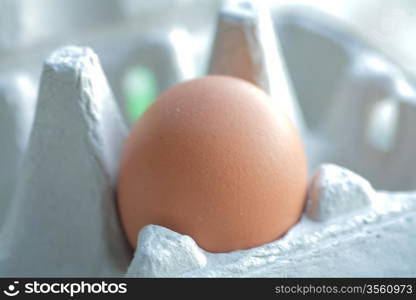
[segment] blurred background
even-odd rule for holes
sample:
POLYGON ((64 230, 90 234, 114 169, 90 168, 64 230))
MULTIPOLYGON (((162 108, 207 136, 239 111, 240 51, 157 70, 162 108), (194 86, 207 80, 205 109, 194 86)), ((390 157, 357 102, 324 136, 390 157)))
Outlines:
MULTIPOLYGON (((293 98, 298 104, 307 129, 303 137, 312 169, 322 162, 333 162, 347 167, 369 179, 378 188, 395 190, 416 189, 416 173, 411 165, 416 144, 411 128, 416 125, 415 98, 416 50, 416 0, 369 0, 365 1, 351 0, 276 0, 269 3, 274 29, 279 42, 278 54, 284 62, 284 70, 292 88, 293 98)), ((54 49, 69 44, 91 47, 98 55, 108 80, 127 122, 133 124, 160 92, 179 82, 207 74, 213 49, 220 10, 224 3, 245 1, 195 0, 160 0, 146 1, 124 0, 0 0, 0 78, 24 77, 26 83, 18 86, 24 89, 31 89, 36 94, 43 62, 54 49)))

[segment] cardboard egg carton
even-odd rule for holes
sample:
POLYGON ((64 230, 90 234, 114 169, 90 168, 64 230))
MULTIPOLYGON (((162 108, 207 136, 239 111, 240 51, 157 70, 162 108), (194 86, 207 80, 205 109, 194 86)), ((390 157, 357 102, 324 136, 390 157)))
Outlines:
POLYGON ((407 70, 386 55, 363 35, 342 24, 340 21, 321 12, 302 7, 287 9, 276 14, 278 32, 282 41, 283 49, 304 118, 308 124, 309 136, 319 141, 311 143, 320 149, 315 151, 317 156, 311 155, 313 159, 311 166, 315 167, 322 162, 331 162, 347 167, 364 176, 377 188, 391 190, 413 190, 416 186, 416 177, 410 162, 413 158, 414 135, 410 129, 415 119, 416 91, 415 71, 407 70), (307 47, 308 54, 301 51, 307 47))
POLYGON ((206 65, 205 58, 211 50, 209 46, 211 33, 215 28, 215 18, 218 1, 178 1, 175 6, 166 0, 156 0, 151 2, 124 0, 117 1, 107 0, 94 0, 87 3, 82 0, 67 1, 63 0, 1 0, 0 23, 0 73, 5 77, 10 72, 14 73, 23 71, 33 78, 35 86, 39 86, 42 63, 54 50, 65 45, 88 45, 100 56, 100 60, 114 94, 124 114, 126 110, 124 98, 126 98, 125 83, 131 70, 140 67, 145 68, 151 72, 156 82, 156 88, 158 93, 177 83, 204 73, 206 65))
MULTIPOLYGON (((209 277, 261 277, 416 276, 415 250, 416 194, 411 192, 387 192, 379 189, 414 187, 412 168, 412 127, 414 107, 413 85, 407 74, 379 52, 349 33, 347 42, 332 43, 339 53, 348 53, 350 60, 339 72, 336 91, 327 102, 316 103, 319 112, 326 111, 326 115, 315 128, 308 123, 308 100, 297 96, 286 73, 290 63, 285 66, 285 45, 290 43, 281 32, 301 20, 298 30, 318 27, 315 33, 321 40, 329 37, 318 26, 326 19, 308 19, 309 14, 287 12, 285 22, 273 27, 265 10, 246 1, 227 1, 221 10, 209 71, 247 78, 269 92, 278 106, 280 90, 284 96, 284 107, 302 132, 311 167, 309 191, 304 213, 298 223, 282 238, 256 248, 219 254, 209 253, 199 248, 193 239, 160 226, 148 225, 140 232, 137 250, 131 253, 118 220, 115 193, 120 150, 129 130, 117 94, 112 92, 108 78, 115 78, 117 73, 104 72, 98 57, 90 48, 69 46, 60 48, 50 54, 43 65, 40 79, 33 78, 33 71, 10 73, 0 78, 0 137, 11 147, 2 149, 0 175, 3 197, 0 203, 0 276, 54 276, 209 277), (370 105, 394 97, 400 113, 394 121, 394 108, 381 116, 397 123, 395 134, 383 129, 384 139, 377 139, 371 130, 377 131, 377 117, 365 113, 370 105), (250 62, 250 71, 243 77, 240 68, 226 68, 217 62, 228 60, 230 52, 221 50, 228 39, 233 39, 242 49, 233 66, 250 62), (387 161, 394 176, 385 176, 380 161, 387 161), (347 169, 361 167, 368 180, 347 169), (276 40, 272 29, 277 29, 281 41, 276 40), (343 167, 326 162, 340 163, 343 167), (38 97, 34 95, 38 84, 38 97)), ((100 39, 102 45, 111 45, 117 34, 100 39)), ((343 28, 332 23, 334 35, 344 37, 343 28)), ((178 56, 168 56, 171 61, 181 67, 178 56)), ((32 56, 33 62, 46 47, 32 56)), ((131 55, 124 62, 136 62, 131 55)), ((291 71, 295 88, 297 78, 291 71)), ((168 52, 175 50, 168 42, 168 52)))

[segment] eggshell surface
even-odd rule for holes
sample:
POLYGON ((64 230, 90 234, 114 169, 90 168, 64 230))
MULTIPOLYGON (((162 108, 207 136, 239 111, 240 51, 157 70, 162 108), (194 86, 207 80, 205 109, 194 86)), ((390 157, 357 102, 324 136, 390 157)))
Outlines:
POLYGON ((307 164, 302 143, 298 134, 291 122, 279 108, 278 101, 275 106, 268 95, 254 85, 239 79, 222 76, 208 76, 177 85, 167 90, 152 104, 135 125, 125 145, 119 174, 118 193, 119 211, 124 228, 132 247, 136 247, 139 230, 149 224, 161 225, 182 234, 190 235, 200 247, 209 252, 224 252, 255 247, 279 238, 293 225, 297 222, 303 209, 307 183, 307 164))

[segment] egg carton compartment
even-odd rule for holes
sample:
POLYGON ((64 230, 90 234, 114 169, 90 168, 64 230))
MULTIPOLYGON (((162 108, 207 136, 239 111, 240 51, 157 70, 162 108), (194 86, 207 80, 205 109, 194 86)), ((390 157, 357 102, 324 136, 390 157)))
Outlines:
MULTIPOLYGON (((153 28, 151 19, 166 11, 166 2, 157 1, 154 7, 128 0, 100 5, 93 18, 80 13, 79 17, 60 20, 58 11, 66 5, 59 1, 45 1, 39 6, 27 1, 3 1, 5 9, 0 14, 17 18, 2 18, 0 65, 4 66, 0 78, 0 164, 0 276, 47 276, 212 277, 416 276, 414 223, 416 215, 415 175, 412 167, 414 136, 412 132, 416 97, 412 66, 415 58, 408 54, 409 64, 405 67, 390 57, 382 51, 394 46, 376 43, 347 23, 348 17, 306 6, 302 1, 289 5, 276 1, 269 19, 269 10, 250 1, 223 1, 216 19, 217 1, 196 10, 201 1, 177 1, 176 19, 152 21, 159 25, 153 28), (120 226, 116 210, 115 193, 120 151, 132 118, 128 114, 128 80, 120 81, 133 74, 132 80, 147 80, 130 72, 135 65, 151 70, 157 84, 154 95, 175 83, 207 73, 217 73, 237 76, 257 84, 269 93, 294 121, 304 140, 310 166, 310 185, 304 213, 298 223, 282 238, 256 248, 219 254, 209 253, 198 247, 193 239, 160 226, 148 225, 140 232, 137 250, 132 254, 120 226), (34 28, 27 25, 44 15, 55 16, 56 28, 41 24, 34 28), (90 48, 70 46, 51 51, 63 43, 87 44, 97 51, 98 56, 90 48), (172 28, 172 24, 183 18, 190 22, 182 28, 172 28), (48 55, 39 77, 40 62, 48 55), (189 43, 195 46, 192 52, 185 46, 189 43), (146 22, 139 19, 147 14, 146 22)), ((70 5, 72 11, 83 12, 81 0, 70 5)), ((415 8, 411 2, 400 1, 399 8, 415 8)))

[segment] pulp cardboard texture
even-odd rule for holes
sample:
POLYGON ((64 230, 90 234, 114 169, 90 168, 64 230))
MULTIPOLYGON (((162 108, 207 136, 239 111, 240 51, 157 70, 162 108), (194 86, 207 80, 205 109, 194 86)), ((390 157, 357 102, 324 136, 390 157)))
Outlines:
POLYGON ((127 129, 110 91, 96 55, 88 48, 67 47, 56 50, 44 64, 35 118, 28 148, 24 157, 18 184, 15 194, 0 233, 0 275, 5 276, 111 276, 122 275, 129 261, 129 250, 118 222, 115 199, 115 181, 121 146, 127 134, 127 129))

